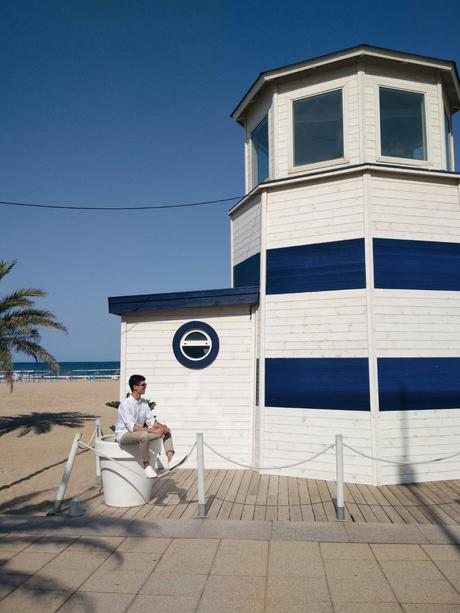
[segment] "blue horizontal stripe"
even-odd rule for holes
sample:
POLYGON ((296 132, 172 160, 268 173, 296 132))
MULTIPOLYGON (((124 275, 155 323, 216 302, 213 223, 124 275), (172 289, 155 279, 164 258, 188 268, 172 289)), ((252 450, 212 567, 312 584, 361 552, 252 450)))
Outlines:
POLYGON ((378 358, 379 401, 381 411, 393 411, 460 408, 460 358, 378 358))
POLYGON ((364 239, 348 240, 267 250, 267 294, 276 294, 365 288, 365 264, 364 239))
POLYGON ((375 238, 373 242, 375 287, 391 289, 446 290, 456 291, 460 290, 460 244, 443 242, 400 240, 375 238))
POLYGON ((270 407, 279 407, 370 411, 370 404, 368 362, 367 358, 268 358, 265 362, 265 406, 270 407))
POLYGON ((260 285, 260 252, 243 261, 233 267, 233 287, 256 286, 260 285))

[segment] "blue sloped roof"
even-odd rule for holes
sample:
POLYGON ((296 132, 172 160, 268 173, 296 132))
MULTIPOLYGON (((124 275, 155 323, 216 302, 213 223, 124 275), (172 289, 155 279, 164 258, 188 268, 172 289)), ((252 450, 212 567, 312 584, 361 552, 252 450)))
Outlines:
POLYGON ((201 307, 234 305, 241 304, 257 304, 259 300, 259 286, 254 286, 233 288, 183 292, 109 297, 108 304, 110 313, 120 315, 127 313, 146 311, 153 311, 169 309, 201 307))

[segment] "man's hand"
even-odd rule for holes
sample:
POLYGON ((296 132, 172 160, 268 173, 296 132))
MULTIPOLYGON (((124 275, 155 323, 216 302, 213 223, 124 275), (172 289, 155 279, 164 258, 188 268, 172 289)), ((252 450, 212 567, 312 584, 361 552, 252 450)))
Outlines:
POLYGON ((147 431, 153 433, 158 434, 162 436, 165 434, 167 429, 163 426, 157 426, 155 425, 152 427, 147 428, 147 431))

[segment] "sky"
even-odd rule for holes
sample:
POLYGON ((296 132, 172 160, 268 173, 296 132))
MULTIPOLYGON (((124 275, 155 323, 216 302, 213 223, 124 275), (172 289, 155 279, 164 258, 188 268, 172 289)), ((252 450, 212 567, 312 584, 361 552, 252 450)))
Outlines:
MULTIPOLYGON (((460 3, 456 0, 388 0, 384 2, 354 1, 263 0, 1 0, 0 13, 0 201, 97 207, 126 207, 184 203, 234 197, 243 195, 243 130, 229 115, 260 72, 363 43, 456 61, 460 67, 460 3)), ((222 288, 230 286, 229 208, 232 202, 197 207, 149 211, 70 211, 0 206, 0 260, 17 260, 16 266, 0 286, 1 295, 18 287, 40 287, 49 293, 36 304, 53 312, 69 331, 68 337, 55 331, 44 331, 42 344, 60 361, 119 360, 119 317, 108 313, 107 296, 222 288)), ((454 133, 460 141, 460 121, 454 121, 454 133)), ((456 151, 458 171, 460 150, 457 142, 456 151)))

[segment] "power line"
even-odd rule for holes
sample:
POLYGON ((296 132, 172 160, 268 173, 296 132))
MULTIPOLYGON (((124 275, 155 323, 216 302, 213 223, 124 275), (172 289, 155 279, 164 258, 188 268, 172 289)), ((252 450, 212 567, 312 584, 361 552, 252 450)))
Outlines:
POLYGON ((100 211, 125 211, 146 210, 165 209, 180 208, 198 206, 228 202, 241 199, 244 196, 240 196, 230 197, 221 199, 175 204, 165 204, 144 206, 122 207, 95 207, 71 205, 70 206, 58 205, 50 205, 22 202, 0 201, 0 204, 8 206, 29 207, 50 209, 73 210, 100 211))

